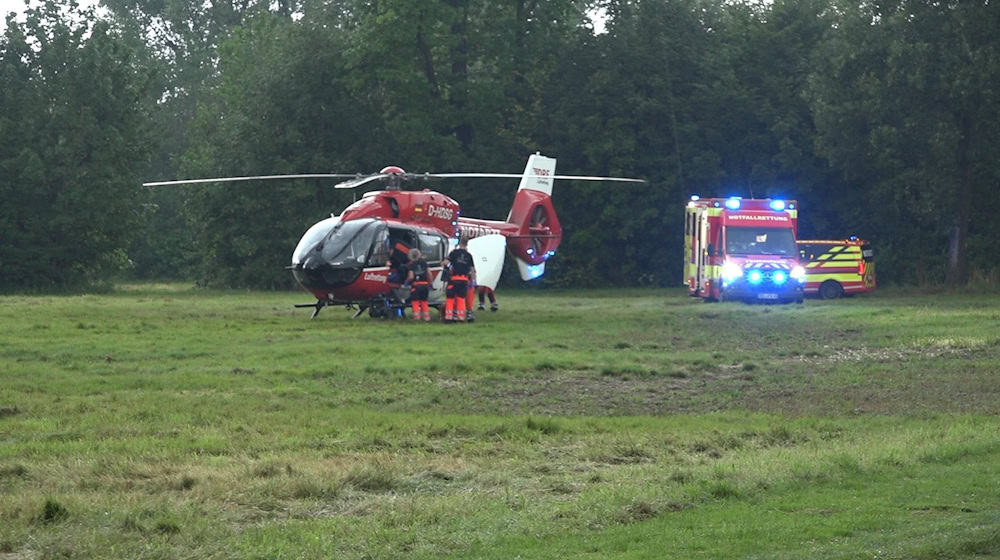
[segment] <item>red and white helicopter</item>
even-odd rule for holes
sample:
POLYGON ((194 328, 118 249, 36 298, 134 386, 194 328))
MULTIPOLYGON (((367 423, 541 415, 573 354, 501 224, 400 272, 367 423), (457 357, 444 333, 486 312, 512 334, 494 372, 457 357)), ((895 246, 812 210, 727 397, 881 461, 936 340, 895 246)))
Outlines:
POLYGON ((551 200, 553 182, 557 179, 600 181, 645 182, 639 179, 587 176, 555 175, 556 160, 536 153, 529 157, 523 174, 491 173, 408 173, 396 166, 389 166, 372 175, 316 174, 218 178, 144 183, 148 187, 181 184, 300 178, 352 178, 335 185, 335 188, 353 188, 376 181, 385 183, 385 189, 366 193, 342 212, 316 223, 306 231, 292 254, 290 269, 298 283, 317 298, 316 304, 300 304, 296 307, 314 307, 313 318, 324 307, 331 305, 359 306, 355 317, 367 310, 372 317, 389 317, 402 314, 407 293, 390 282, 389 254, 396 242, 419 249, 430 266, 432 281, 429 299, 431 306, 439 306, 444 300, 445 287, 441 280, 441 262, 462 237, 469 239, 469 250, 476 262, 477 284, 495 288, 503 266, 505 250, 516 259, 522 280, 530 280, 543 275, 546 261, 554 255, 563 234, 551 200), (483 220, 461 216, 459 203, 449 197, 433 190, 403 191, 402 182, 419 179, 477 178, 517 178, 521 181, 506 221, 483 220))

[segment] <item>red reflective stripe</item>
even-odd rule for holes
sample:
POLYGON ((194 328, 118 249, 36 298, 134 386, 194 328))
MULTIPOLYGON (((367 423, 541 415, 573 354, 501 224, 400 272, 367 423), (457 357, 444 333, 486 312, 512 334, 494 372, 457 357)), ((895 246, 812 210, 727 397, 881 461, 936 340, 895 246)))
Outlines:
POLYGON ((468 281, 468 276, 458 275, 456 276, 452 276, 451 278, 452 280, 463 281, 468 281))
POLYGON ((407 253, 410 249, 405 245, 398 241, 395 245, 395 249, 401 252, 407 253))
POLYGON ((414 280, 413 285, 426 285, 430 282, 424 281, 415 281, 414 280))

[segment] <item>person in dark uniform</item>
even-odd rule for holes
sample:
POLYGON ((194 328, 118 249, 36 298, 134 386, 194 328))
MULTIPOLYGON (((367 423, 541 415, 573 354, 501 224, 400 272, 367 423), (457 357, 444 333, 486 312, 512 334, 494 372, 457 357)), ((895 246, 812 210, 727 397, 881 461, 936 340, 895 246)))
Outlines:
POLYGON ((462 237, 457 248, 450 252, 448 256, 442 263, 449 274, 446 296, 445 321, 466 321, 466 305, 470 282, 475 280, 475 270, 473 258, 467 249, 467 239, 462 237))
POLYGON ((403 284, 407 277, 406 270, 406 265, 409 260, 409 254, 410 248, 402 240, 396 239, 390 239, 390 255, 386 265, 390 267, 388 279, 388 284, 397 286, 403 284))
POLYGON ((409 261, 407 265, 407 282, 411 287, 410 299, 414 320, 430 321, 428 298, 430 276, 427 262, 422 257, 419 249, 414 248, 409 251, 409 261))

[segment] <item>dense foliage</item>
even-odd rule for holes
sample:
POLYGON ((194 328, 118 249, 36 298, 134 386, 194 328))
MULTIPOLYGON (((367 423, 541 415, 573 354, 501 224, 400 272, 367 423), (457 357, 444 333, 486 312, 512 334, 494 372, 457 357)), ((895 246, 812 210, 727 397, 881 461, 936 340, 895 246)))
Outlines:
POLYGON ((138 163, 148 157, 150 146, 145 133, 148 118, 149 78, 132 48, 103 21, 79 21, 79 16, 60 14, 53 3, 30 10, 24 25, 9 25, 0 43, 0 241, 0 289, 43 288, 100 284, 113 272, 129 264, 126 249, 136 233, 141 207, 137 183, 140 179, 138 163))
MULTIPOLYGON (((132 263, 139 277, 188 276, 211 285, 279 288, 291 284, 284 267, 299 236, 313 223, 352 201, 318 180, 140 191, 141 179, 308 172, 370 172, 392 163, 413 171, 518 171, 528 152, 557 156, 559 173, 635 175, 650 180, 643 188, 559 182, 554 195, 566 237, 543 282, 558 285, 674 285, 681 276, 681 208, 689 194, 793 197, 799 200, 801 235, 827 237, 863 236, 875 242, 882 282, 966 284, 970 277, 996 276, 1000 172, 1000 35, 1000 7, 994 2, 821 0, 732 1, 548 0, 303 0, 222 2, 105 0, 106 16, 71 12, 50 0, 23 24, 10 20, 0 44, 0 222, 2 289, 77 285, 106 280, 115 268, 132 263), (591 14, 603 13, 603 30, 595 31, 591 14)), ((508 183, 439 184, 462 204, 465 216, 505 217, 513 194, 508 183)))

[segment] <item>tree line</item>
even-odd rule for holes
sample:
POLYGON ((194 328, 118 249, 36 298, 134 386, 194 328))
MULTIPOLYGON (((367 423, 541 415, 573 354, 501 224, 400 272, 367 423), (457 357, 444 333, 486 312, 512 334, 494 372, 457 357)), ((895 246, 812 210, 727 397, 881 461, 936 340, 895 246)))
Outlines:
MULTIPOLYGON (((412 171, 517 171, 535 150, 558 159, 558 173, 643 177, 643 187, 558 182, 553 195, 565 237, 542 282, 553 286, 674 285, 681 283, 683 206, 690 195, 794 198, 800 202, 800 237, 842 238, 855 234, 874 242, 881 282, 964 285, 972 278, 996 278, 1000 212, 1000 6, 996 1, 830 0, 293 0, 163 1, 103 0, 103 11, 80 9, 73 0, 47 0, 28 9, 22 22, 8 16, 0 48, 0 291, 93 287, 122 277, 191 279, 212 286, 283 288, 293 283, 284 268, 299 237, 313 223, 346 207, 356 195, 316 180, 142 189, 141 182, 179 178, 317 172, 373 172, 391 163, 412 171), (594 14, 600 12, 604 30, 594 30, 594 14)), ((459 201, 466 216, 503 218, 515 191, 508 181, 432 185, 459 201)))

